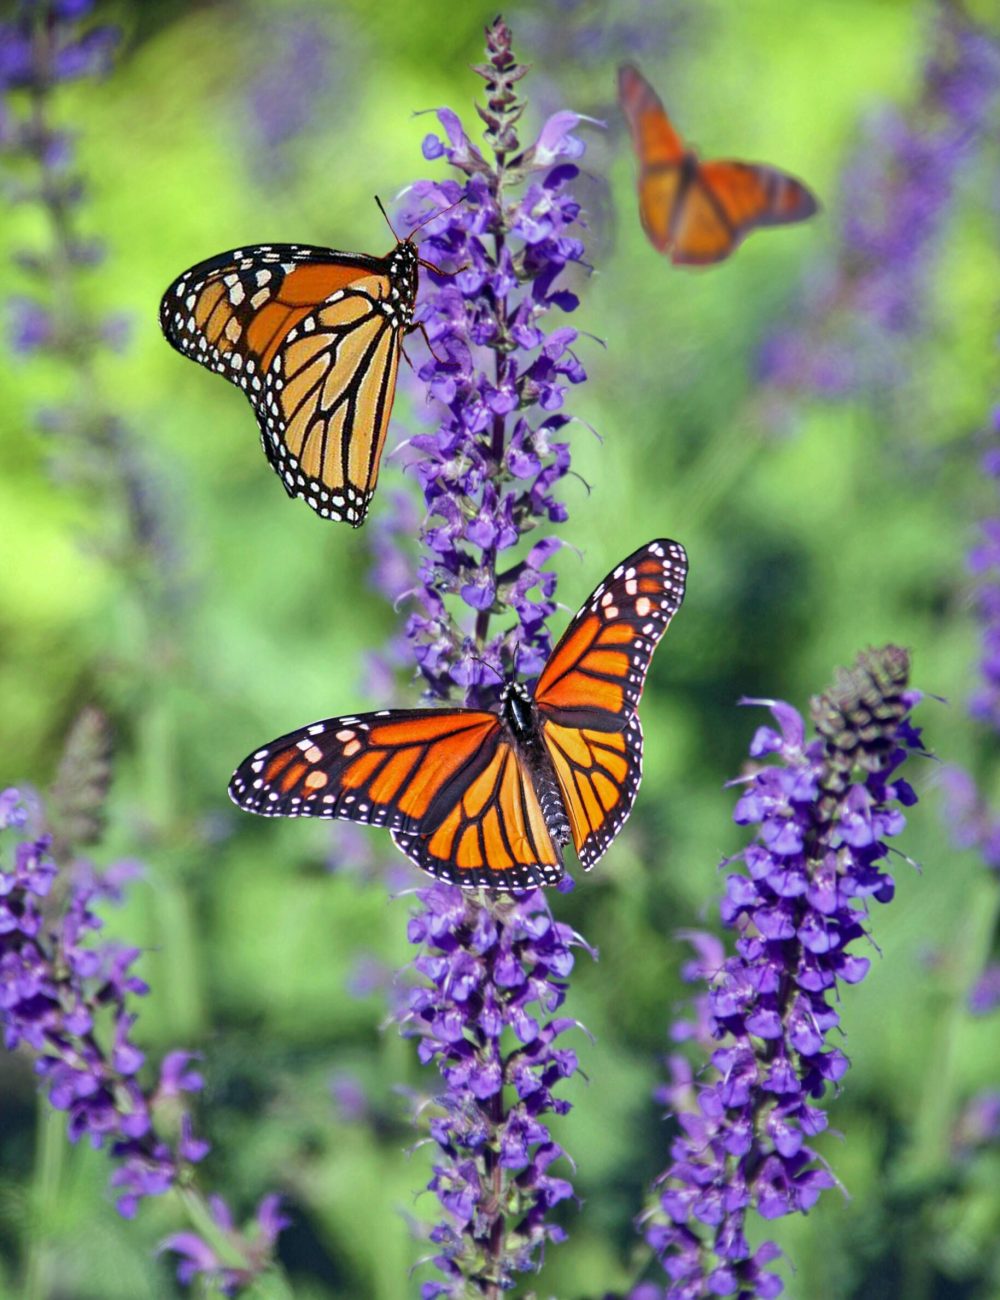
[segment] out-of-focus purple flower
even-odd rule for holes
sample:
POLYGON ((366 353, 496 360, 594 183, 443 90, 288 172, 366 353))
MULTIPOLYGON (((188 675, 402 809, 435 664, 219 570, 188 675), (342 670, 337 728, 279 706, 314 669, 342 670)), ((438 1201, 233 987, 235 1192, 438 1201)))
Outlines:
POLYGON ((339 1121, 345 1124, 357 1124, 367 1120, 371 1113, 370 1101, 360 1080, 353 1074, 346 1071, 339 1071, 330 1079, 330 1090, 339 1121))
POLYGON ((348 50, 336 48, 330 24, 319 20, 311 10, 294 7, 268 17, 257 37, 256 47, 264 53, 241 94, 246 98, 240 112, 240 123, 246 134, 249 158, 254 175, 272 185, 291 170, 294 143, 331 112, 333 90, 336 86, 342 104, 349 103, 352 59, 348 50))
POLYGON ((803 720, 787 703, 745 700, 768 706, 778 726, 759 728, 750 747, 754 763, 733 813, 738 824, 756 827, 755 839, 737 857, 742 869, 729 875, 720 910, 724 925, 737 932, 734 954, 725 958, 718 943, 696 935, 696 960, 685 967, 685 977, 708 986, 693 1026, 687 1021, 676 1038, 716 1042, 710 1069, 693 1081, 689 1068, 672 1057, 672 1081, 666 1092, 679 1128, 651 1210, 642 1218, 643 1230, 669 1278, 668 1300, 687 1300, 706 1295, 777 1296, 783 1283, 768 1267, 780 1254, 772 1242, 752 1253, 744 1223, 750 1208, 766 1219, 807 1211, 836 1180, 808 1143, 828 1125, 820 1100, 828 1090, 836 1091, 850 1063, 844 1053, 826 1040, 839 1023, 836 1001, 841 986, 861 982, 871 963, 851 950, 865 936, 869 901, 890 902, 895 884, 884 868, 889 843, 906 824, 902 811, 917 798, 898 770, 920 740, 908 717, 921 695, 908 688, 909 663, 906 652, 892 646, 864 653, 810 709, 816 738, 807 742, 803 720))
POLYGON ((237 1229, 231 1210, 220 1196, 209 1197, 209 1210, 214 1230, 205 1233, 183 1232, 170 1235, 160 1243, 159 1250, 178 1255, 177 1278, 186 1286, 199 1277, 225 1295, 234 1295, 251 1284, 270 1268, 278 1235, 290 1222, 281 1211, 280 1197, 271 1193, 262 1199, 250 1224, 245 1229, 237 1229))
POLYGON ((979 1093, 968 1102, 959 1117, 953 1136, 953 1146, 958 1157, 965 1157, 983 1148, 995 1148, 1000 1142, 1000 1090, 992 1089, 979 1093))
POLYGON ((981 973, 969 996, 969 1009, 976 1015, 985 1015, 995 1010, 1000 1004, 1000 963, 990 963, 981 973))
POLYGON ((987 867, 994 871, 1000 870, 1000 821, 969 773, 950 765, 941 772, 940 783, 944 794, 946 811, 954 842, 959 848, 974 848, 980 853, 987 867))
POLYGON ((799 311, 764 343, 758 365, 769 409, 797 395, 812 393, 829 399, 848 395, 863 387, 886 386, 899 378, 905 366, 904 343, 922 325, 933 263, 963 169, 990 137, 1000 99, 1000 43, 995 34, 974 25, 959 7, 936 4, 919 100, 910 110, 886 109, 871 118, 842 174, 840 199, 833 210, 843 213, 839 253, 830 264, 818 268, 807 282, 799 311))
POLYGON ((74 387, 75 400, 56 411, 36 413, 36 424, 59 437, 49 439, 50 470, 57 483, 73 483, 105 503, 98 513, 104 521, 123 519, 124 526, 105 526, 95 543, 119 569, 133 578, 147 603, 159 598, 172 601, 178 595, 176 532, 165 517, 160 489, 148 467, 146 452, 111 411, 99 403, 87 378, 90 362, 102 348, 121 349, 128 339, 128 321, 118 312, 99 317, 83 308, 83 295, 67 291, 67 276, 104 259, 103 244, 78 233, 80 207, 86 191, 82 179, 74 171, 73 135, 52 123, 64 83, 101 76, 110 69, 121 35, 117 28, 90 22, 93 5, 82 0, 15 0, 9 20, 0 23, 0 168, 11 167, 5 194, 12 202, 37 205, 49 242, 31 250, 14 251, 11 259, 24 275, 27 292, 9 297, 3 314, 11 348, 21 354, 44 352, 84 378, 74 387))
POLYGON ((555 1095, 555 1088, 578 1070, 576 1054, 561 1039, 578 1022, 556 1015, 563 1003, 580 936, 553 919, 543 891, 481 902, 454 886, 436 885, 416 892, 421 906, 411 917, 408 939, 421 949, 412 966, 420 978, 398 1015, 403 1034, 417 1037, 420 1061, 437 1064, 445 1086, 429 1128, 439 1150, 431 1185, 447 1218, 430 1232, 436 1251, 434 1262, 444 1279, 424 1283, 422 1298, 466 1295, 468 1287, 510 1289, 517 1273, 536 1269, 545 1241, 562 1241, 565 1232, 547 1220, 551 1209, 573 1195, 570 1183, 551 1169, 564 1154, 551 1135, 545 1116, 566 1114, 571 1103, 555 1095))

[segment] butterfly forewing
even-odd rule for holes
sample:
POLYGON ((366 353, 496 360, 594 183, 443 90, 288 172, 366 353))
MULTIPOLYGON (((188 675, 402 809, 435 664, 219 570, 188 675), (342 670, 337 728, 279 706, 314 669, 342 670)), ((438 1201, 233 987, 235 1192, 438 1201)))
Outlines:
POLYGON ((458 783, 472 778, 487 762, 501 732, 496 714, 467 710, 389 711, 328 719, 291 732, 250 755, 235 772, 229 788, 230 797, 243 809, 267 816, 340 818, 381 825, 410 834, 433 827, 451 807, 452 797, 447 793, 458 783))
POLYGON ((664 539, 648 544, 617 566, 583 606, 556 647, 537 684, 534 701, 542 720, 542 734, 559 783, 581 865, 589 870, 605 852, 630 812, 641 780, 642 736, 637 709, 653 652, 683 600, 687 571, 687 554, 678 543, 664 539))
POLYGON ((671 125, 659 98, 649 83, 633 65, 625 64, 618 70, 619 101, 631 131, 634 147, 645 169, 680 164, 685 152, 684 145, 671 125))
POLYGON ((417 282, 416 250, 405 240, 385 259, 302 245, 262 245, 234 250, 201 263, 185 272, 167 291, 161 305, 161 323, 167 339, 179 351, 224 376, 244 391, 255 411, 266 456, 290 495, 302 498, 321 516, 361 525, 374 488, 394 395, 401 340, 410 325, 417 282))

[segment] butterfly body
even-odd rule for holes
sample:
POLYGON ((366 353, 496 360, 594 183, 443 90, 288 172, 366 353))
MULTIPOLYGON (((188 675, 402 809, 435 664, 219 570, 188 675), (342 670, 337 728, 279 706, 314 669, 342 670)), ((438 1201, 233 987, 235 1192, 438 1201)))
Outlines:
POLYGON ((511 679, 503 684, 496 709, 447 708, 385 711, 326 719, 282 736, 251 754, 233 774, 229 795, 244 810, 267 816, 342 818, 387 827, 401 850, 430 875, 463 886, 508 890, 556 884, 564 874, 562 846, 572 841, 585 871, 603 856, 631 811, 641 778, 642 736, 637 709, 652 653, 683 598, 688 561, 681 545, 661 539, 648 544, 620 564, 591 595, 564 633, 533 688, 511 679))
POLYGON ((753 229, 799 222, 815 214, 819 205, 807 187, 791 175, 768 165, 725 160, 703 161, 681 141, 654 89, 635 67, 624 64, 619 71, 619 101, 630 129, 639 164, 639 202, 641 223, 655 249, 668 254, 675 265, 706 265, 725 260, 753 229))
POLYGON ((418 248, 407 238, 381 257, 297 244, 259 245, 232 250, 193 266, 171 285, 161 302, 160 319, 165 337, 178 351, 228 379, 245 393, 255 412, 265 455, 290 496, 302 498, 320 516, 361 526, 374 490, 393 401, 402 339, 412 329, 419 270, 418 248))

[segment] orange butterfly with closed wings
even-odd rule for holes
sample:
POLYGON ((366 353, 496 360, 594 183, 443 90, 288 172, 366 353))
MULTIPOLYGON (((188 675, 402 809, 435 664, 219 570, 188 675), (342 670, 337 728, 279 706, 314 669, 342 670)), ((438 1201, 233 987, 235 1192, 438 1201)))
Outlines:
POLYGON ((228 379, 245 393, 256 414, 264 453, 290 496, 302 498, 320 516, 361 527, 373 495, 392 408, 403 338, 414 329, 413 316, 420 267, 440 270, 420 257, 412 238, 418 226, 383 257, 298 244, 248 245, 193 265, 172 283, 161 301, 160 320, 164 335, 176 350, 228 379))
POLYGON ((767 165, 728 161, 702 162, 678 137, 655 91, 635 67, 627 64, 618 69, 619 103, 627 120, 639 162, 639 203, 642 225, 653 246, 660 252, 668 252, 674 265, 706 265, 725 260, 753 229, 803 221, 818 212, 818 201, 805 185, 786 173, 767 165))
POLYGON ((243 810, 267 816, 340 818, 388 827, 401 850, 429 875, 459 885, 505 891, 559 883, 564 874, 562 847, 572 839, 581 865, 589 871, 605 853, 631 811, 641 778, 642 736, 637 709, 652 654, 684 597, 687 557, 678 542, 653 540, 618 565, 591 595, 562 636, 532 690, 512 679, 504 682, 496 711, 464 708, 393 710, 327 719, 289 733, 255 751, 238 768, 229 785, 230 798, 243 810))

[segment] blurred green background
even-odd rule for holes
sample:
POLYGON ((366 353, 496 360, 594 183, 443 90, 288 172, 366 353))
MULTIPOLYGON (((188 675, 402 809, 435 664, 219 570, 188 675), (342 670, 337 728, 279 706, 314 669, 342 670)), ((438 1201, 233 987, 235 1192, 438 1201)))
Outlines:
MULTIPOLYGON (((51 471, 61 435, 38 433, 37 410, 81 397, 64 365, 0 353, 0 784, 49 784, 67 728, 85 702, 112 716, 119 748, 109 832, 97 859, 139 858, 147 868, 108 930, 146 948, 140 969, 152 985, 136 1035, 153 1058, 176 1045, 202 1050, 207 1081, 199 1127, 214 1144, 203 1178, 246 1214, 266 1189, 282 1190, 293 1218, 280 1253, 295 1297, 400 1297, 418 1290, 410 1217, 433 1219, 427 1149, 414 1150, 403 1089, 435 1088, 385 1018, 384 993, 352 994, 360 969, 403 965, 408 899, 389 896, 378 865, 392 860, 387 836, 366 833, 367 868, 337 865, 329 827, 240 817, 224 794, 233 765, 257 743, 316 717, 417 699, 415 683, 401 680, 391 700, 367 692, 365 662, 401 621, 367 583, 372 530, 329 526, 286 498, 264 463, 251 411, 232 387, 178 357, 159 336, 156 307, 165 285, 190 263, 244 242, 303 241, 382 253, 390 241, 372 200, 445 168, 422 160, 423 110, 449 104, 474 132, 484 3, 134 0, 102 9, 127 35, 113 75, 62 90, 57 115, 74 129, 88 194, 80 225, 108 242, 107 262, 79 282, 87 309, 131 318, 131 346, 101 355, 95 387, 132 433, 160 513, 162 571, 154 577, 107 560, 102 544, 117 528, 101 495, 51 471), (260 101, 288 97, 295 132, 278 145, 261 138, 260 101), (330 1080, 357 1077, 368 1099, 360 1119, 338 1111, 330 1080)), ((594 1034, 575 1041, 586 1074, 566 1089, 575 1109, 556 1129, 578 1166, 567 1244, 548 1253, 537 1294, 595 1298, 635 1280, 634 1215, 666 1158, 670 1131, 652 1100, 686 952, 675 931, 717 921, 718 862, 742 843, 724 782, 739 772, 759 715, 735 706, 741 695, 787 698, 801 707, 863 646, 894 641, 911 647, 927 742, 941 759, 990 770, 966 711, 978 642, 964 560, 976 520, 996 507, 977 465, 997 378, 997 145, 967 169, 933 259, 925 328, 906 347, 903 380, 893 392, 796 403, 791 421, 768 429, 755 384, 756 350, 839 246, 838 178, 867 112, 918 97, 931 8, 904 0, 781 0, 610 5, 542 2, 506 5, 519 56, 533 65, 525 135, 564 104, 607 121, 585 130, 592 273, 572 324, 591 335, 578 348, 590 378, 566 406, 604 438, 575 425, 565 539, 559 596, 572 610, 618 558, 655 535, 680 538, 692 558, 688 598, 655 662, 643 706, 647 774, 634 816, 604 863, 553 908, 601 951, 576 969, 567 1010, 594 1034), (706 273, 678 273, 647 245, 635 215, 633 162, 612 96, 620 58, 637 58, 686 134, 706 154, 768 159, 806 178, 827 204, 818 221, 754 238, 728 264, 706 273)), ((896 865, 897 901, 873 915, 874 969, 840 1007, 852 1066, 820 1146, 850 1196, 828 1193, 810 1217, 768 1225, 796 1267, 783 1269, 789 1297, 999 1296, 1000 1169, 995 1150, 963 1164, 953 1159, 953 1130, 964 1099, 1000 1074, 997 1022, 968 1016, 964 996, 989 951, 999 888, 974 855, 949 846, 934 761, 915 762, 919 795, 896 865)), ((40 1113, 28 1060, 0 1057, 0 1294, 18 1297, 30 1252, 54 1297, 143 1300, 176 1294, 171 1265, 150 1252, 180 1221, 175 1204, 147 1202, 135 1224, 119 1220, 106 1190, 106 1157, 61 1142, 62 1118, 40 1113)), ((45 221, 24 204, 4 211, 0 240, 5 292, 28 291, 9 254, 47 243, 45 221)), ((423 397, 404 375, 389 445, 416 431, 423 397)), ((390 455, 373 513, 389 511, 392 490, 416 490, 390 455)))

